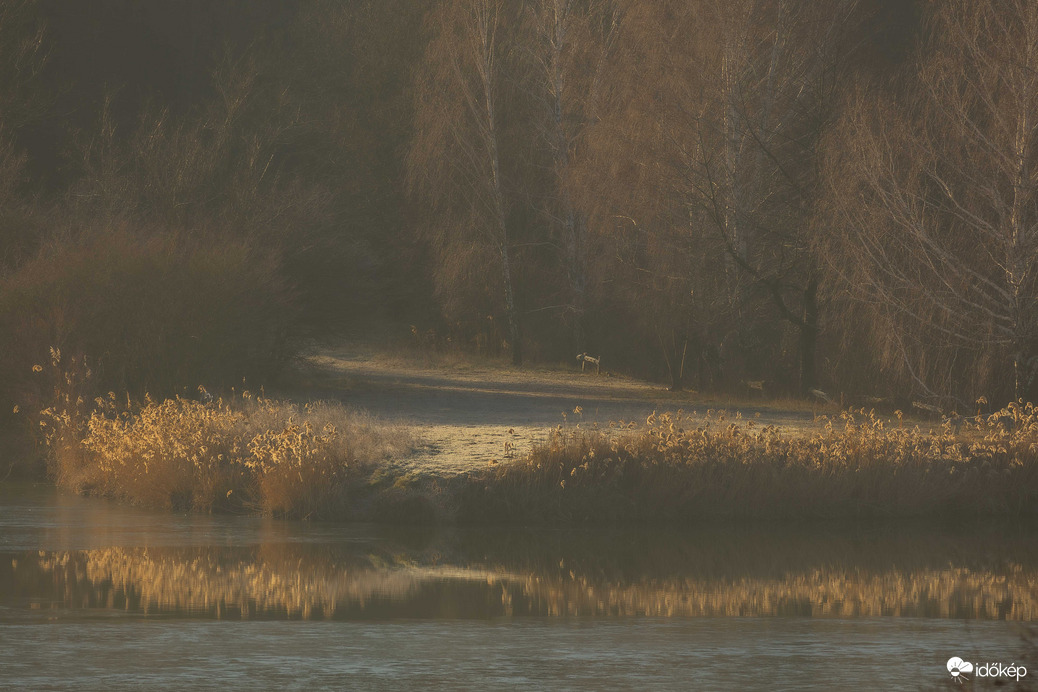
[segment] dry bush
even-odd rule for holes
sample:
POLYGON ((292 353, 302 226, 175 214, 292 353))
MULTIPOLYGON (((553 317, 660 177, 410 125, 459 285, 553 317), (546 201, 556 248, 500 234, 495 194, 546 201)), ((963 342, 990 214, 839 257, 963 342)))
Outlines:
POLYGON ((503 521, 529 523, 601 523, 684 520, 707 517, 808 517, 911 516, 941 514, 1020 514, 1032 511, 1038 495, 1038 412, 1033 405, 1013 405, 987 418, 949 423, 934 431, 888 426, 870 413, 849 411, 812 437, 785 436, 772 426, 756 429, 752 421, 729 421, 723 412, 700 419, 670 414, 650 416, 645 426, 611 435, 599 430, 557 430, 524 461, 496 468, 468 481, 458 496, 458 518, 467 522, 503 521))
POLYGON ((335 404, 296 405, 263 398, 253 398, 248 392, 231 402, 220 400, 203 403, 178 397, 160 402, 121 406, 114 394, 96 400, 94 410, 79 424, 70 414, 52 407, 44 411, 51 451, 51 473, 60 486, 79 492, 88 492, 137 504, 175 509, 246 511, 286 517, 311 518, 343 517, 348 513, 352 482, 362 482, 376 463, 392 455, 408 453, 413 443, 406 433, 391 427, 382 427, 335 404))
POLYGON ((204 246, 181 238, 133 233, 130 229, 117 227, 89 232, 76 241, 51 243, 14 273, 0 280, 0 350, 4 355, 0 368, 0 409, 9 412, 18 404, 24 410, 37 410, 51 404, 52 396, 32 372, 32 367, 47 360, 47 345, 59 347, 67 356, 89 354, 95 396, 110 391, 151 392, 160 396, 184 392, 184 386, 199 382, 228 385, 273 371, 286 356, 285 342, 288 331, 288 296, 275 261, 267 254, 255 251, 242 242, 221 241, 204 246))

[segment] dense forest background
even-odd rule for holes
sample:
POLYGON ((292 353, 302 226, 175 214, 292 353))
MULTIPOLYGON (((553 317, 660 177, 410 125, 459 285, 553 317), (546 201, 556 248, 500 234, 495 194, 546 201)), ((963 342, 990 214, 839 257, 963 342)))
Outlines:
POLYGON ((576 352, 601 356, 608 369, 658 379, 676 388, 739 391, 760 380, 773 395, 822 391, 851 403, 883 398, 971 410, 982 395, 994 403, 1038 394, 1038 7, 1028 0, 695 0, 175 0, 3 0, 0 7, 0 422, 51 384, 32 366, 62 357, 59 370, 91 371, 87 396, 111 390, 158 396, 267 378, 293 356, 305 338, 335 335, 523 361, 572 363, 576 352))

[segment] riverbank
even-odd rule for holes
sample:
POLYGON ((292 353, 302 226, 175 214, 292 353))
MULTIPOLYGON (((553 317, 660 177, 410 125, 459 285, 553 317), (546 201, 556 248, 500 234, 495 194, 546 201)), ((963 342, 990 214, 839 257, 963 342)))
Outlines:
POLYGON ((681 409, 695 402, 637 381, 555 372, 515 373, 469 362, 455 368, 403 366, 327 353, 314 359, 300 380, 310 394, 340 401, 300 404, 244 394, 233 400, 197 401, 180 399, 123 406, 110 399, 79 419, 51 414, 51 475, 61 487, 140 505, 314 519, 414 523, 539 525, 669 523, 716 519, 968 516, 1016 516, 1034 513, 1038 498, 1038 414, 1032 406, 1014 406, 989 416, 931 426, 879 417, 863 410, 812 417, 806 411, 681 409))
POLYGON ((838 407, 814 401, 763 399, 757 391, 742 397, 701 394, 693 391, 672 392, 663 385, 609 372, 582 372, 575 362, 572 367, 527 365, 517 369, 506 361, 446 353, 334 345, 318 348, 295 369, 279 396, 297 401, 332 400, 367 413, 388 424, 407 426, 421 440, 412 455, 394 460, 394 472, 449 479, 458 474, 482 470, 493 463, 506 463, 529 456, 535 446, 547 443, 550 432, 558 426, 607 429, 610 423, 643 424, 652 413, 681 410, 689 414, 724 410, 763 425, 774 425, 790 435, 821 431, 824 424, 817 415, 839 413, 838 407))
POLYGON ((1034 513, 1038 494, 1038 411, 1030 406, 1009 408, 989 418, 925 431, 917 427, 888 427, 883 420, 863 411, 847 412, 825 422, 820 433, 789 434, 776 427, 755 425, 755 420, 731 419, 723 411, 701 419, 668 413, 650 416, 646 423, 614 436, 595 430, 556 431, 546 445, 538 446, 528 458, 470 478, 458 507, 463 522, 500 522, 531 524, 622 524, 644 522, 685 522, 710 519, 777 518, 810 519, 955 516, 1016 516, 1034 513))

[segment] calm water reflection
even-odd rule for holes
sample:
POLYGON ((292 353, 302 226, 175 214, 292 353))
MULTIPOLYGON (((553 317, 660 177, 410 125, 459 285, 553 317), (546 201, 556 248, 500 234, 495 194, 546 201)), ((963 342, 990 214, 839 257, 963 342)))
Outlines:
MULTIPOLYGON (((680 686, 690 672, 651 673, 644 667, 667 651, 673 666, 704 667, 703 651, 714 650, 713 659, 773 656, 800 688, 832 684, 804 676, 803 656, 839 650, 841 676, 880 654, 906 667, 913 649, 912 665, 938 669, 949 655, 978 650, 1038 666, 1038 657, 1020 638, 1038 618, 1038 532, 1020 525, 717 526, 685 531, 547 531, 487 530, 395 531, 369 526, 311 525, 246 517, 199 517, 142 511, 57 493, 48 487, 0 486, 0 642, 15 645, 0 655, 0 685, 18 669, 18 685, 61 687, 60 665, 45 676, 27 664, 26 653, 70 645, 84 659, 102 633, 127 651, 156 638, 149 646, 198 658, 197 642, 213 635, 206 622, 264 619, 271 631, 250 629, 243 645, 255 651, 276 645, 264 637, 291 637, 300 661, 311 660, 323 647, 297 648, 322 620, 351 627, 367 667, 339 662, 339 674, 370 682, 411 679, 391 666, 394 651, 414 645, 414 633, 450 637, 453 666, 469 656, 486 670, 464 684, 537 685, 517 668, 500 679, 483 654, 508 641, 508 652, 526 651, 538 663, 537 646, 551 643, 551 662, 595 688, 610 680, 680 686), (642 659, 619 678, 591 675, 636 654, 642 659), (310 620, 283 631, 275 621, 310 620), (161 632, 129 623, 164 622, 161 632), (371 657, 375 648, 390 654, 380 663, 371 657)), ((107 679, 103 664, 91 679, 105 686, 146 683, 140 676, 107 679)), ((412 681, 454 686, 430 668, 412 681)), ((168 670, 163 680, 191 687, 199 681, 168 670)), ((909 690, 946 682, 941 676, 904 682, 909 690)), ((432 656, 436 644, 427 642, 409 655, 432 656)), ((234 674, 245 680, 264 667, 255 664, 234 674)), ((714 682, 736 681, 729 670, 714 682)), ((221 648, 209 643, 210 658, 221 648)))
POLYGON ((254 519, 171 516, 117 507, 38 489, 3 501, 0 528, 0 602, 8 616, 20 610, 47 610, 65 617, 88 616, 107 611, 219 618, 385 619, 389 618, 610 617, 797 616, 846 618, 880 616, 987 619, 1032 621, 1038 619, 1038 553, 1033 532, 1006 526, 868 526, 708 528, 695 531, 528 532, 511 530, 416 532, 310 525, 254 519))

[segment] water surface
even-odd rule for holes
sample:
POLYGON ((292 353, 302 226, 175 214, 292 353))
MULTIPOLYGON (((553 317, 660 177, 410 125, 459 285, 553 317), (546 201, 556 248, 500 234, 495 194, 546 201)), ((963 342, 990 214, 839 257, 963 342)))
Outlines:
MULTIPOLYGON (((118 688, 433 688, 740 689, 943 688, 955 684, 944 667, 950 656, 1034 667, 1030 681, 1038 680, 1038 649, 1027 641, 1038 615, 1038 531, 1016 524, 716 525, 680 530, 568 531, 388 529, 384 527, 309 524, 248 517, 213 517, 146 511, 60 493, 48 487, 0 485, 0 686, 21 689, 118 688)), ((974 688, 994 687, 990 680, 974 680, 974 688)))

